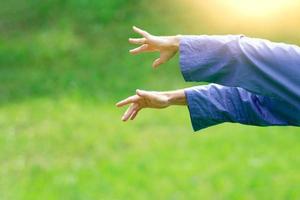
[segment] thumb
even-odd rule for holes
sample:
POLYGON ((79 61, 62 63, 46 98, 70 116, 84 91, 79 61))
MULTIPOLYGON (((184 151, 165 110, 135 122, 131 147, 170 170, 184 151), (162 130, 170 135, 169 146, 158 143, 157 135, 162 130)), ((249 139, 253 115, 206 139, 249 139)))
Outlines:
POLYGON ((136 92, 136 93, 138 96, 147 98, 151 97, 151 96, 150 92, 149 92, 142 90, 137 89, 136 92))
POLYGON ((160 65, 164 63, 163 59, 161 58, 159 58, 155 60, 152 65, 153 68, 156 68, 160 65))

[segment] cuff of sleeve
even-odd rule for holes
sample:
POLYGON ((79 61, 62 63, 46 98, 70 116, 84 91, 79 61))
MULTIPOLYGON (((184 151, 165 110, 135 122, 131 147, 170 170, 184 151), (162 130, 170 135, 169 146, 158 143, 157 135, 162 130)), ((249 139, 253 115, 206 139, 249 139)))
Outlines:
POLYGON ((193 81, 190 75, 190 71, 189 62, 190 61, 189 57, 188 48, 189 50, 188 37, 186 36, 182 36, 180 40, 179 47, 179 64, 181 72, 183 77, 186 82, 190 82, 193 81))
POLYGON ((202 102, 201 98, 197 98, 194 94, 193 88, 189 88, 184 90, 187 102, 187 106, 189 111, 190 117, 191 122, 193 129, 195 132, 209 127, 215 125, 225 122, 222 120, 217 120, 213 113, 210 109, 210 106, 205 103, 207 101, 203 100, 202 102))

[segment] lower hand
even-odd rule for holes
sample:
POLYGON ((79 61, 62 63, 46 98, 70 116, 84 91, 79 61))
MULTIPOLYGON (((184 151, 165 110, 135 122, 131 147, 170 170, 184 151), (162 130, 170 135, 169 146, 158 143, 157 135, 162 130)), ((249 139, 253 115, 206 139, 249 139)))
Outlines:
POLYGON ((129 119, 133 120, 137 115, 140 110, 144 108, 154 108, 159 109, 168 107, 170 104, 168 95, 162 92, 154 92, 139 90, 137 90, 135 95, 129 97, 117 103, 116 106, 121 107, 126 105, 131 104, 127 110, 124 114, 122 118, 123 121, 127 121, 129 119))
POLYGON ((116 104, 119 108, 120 107, 131 104, 127 110, 124 114, 122 118, 123 121, 127 121, 129 119, 133 120, 137 115, 141 109, 146 108, 153 108, 160 109, 165 108, 171 105, 186 105, 186 98, 185 93, 183 89, 178 90, 165 92, 159 92, 149 91, 137 90, 135 95, 129 97, 124 100, 121 101, 116 104))

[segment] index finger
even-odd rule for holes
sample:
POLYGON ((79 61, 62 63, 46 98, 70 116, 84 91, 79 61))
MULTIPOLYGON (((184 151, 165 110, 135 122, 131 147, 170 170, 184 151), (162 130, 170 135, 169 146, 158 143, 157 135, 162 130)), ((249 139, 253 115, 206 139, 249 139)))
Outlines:
POLYGON ((117 107, 121 107, 128 104, 133 103, 139 100, 141 97, 137 96, 139 95, 136 95, 129 97, 121 101, 116 104, 117 107))
POLYGON ((135 26, 133 26, 133 30, 137 33, 140 34, 146 38, 148 38, 150 34, 148 32, 141 29, 135 26))
POLYGON ((140 44, 141 45, 146 43, 146 38, 129 38, 129 42, 132 44, 140 44))

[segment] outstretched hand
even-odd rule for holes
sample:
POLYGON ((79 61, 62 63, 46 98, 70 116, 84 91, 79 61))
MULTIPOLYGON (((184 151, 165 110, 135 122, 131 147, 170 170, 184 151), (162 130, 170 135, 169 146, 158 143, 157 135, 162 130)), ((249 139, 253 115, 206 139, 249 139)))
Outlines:
MULTIPOLYGON (((186 105, 186 99, 185 95, 184 90, 171 91, 167 92, 158 92, 150 91, 136 90, 136 94, 125 99, 117 103, 116 106, 121 107, 126 105, 130 105, 129 107, 122 117, 123 122, 129 119, 133 120, 138 115, 139 111, 145 108, 153 108, 160 109, 165 108, 171 105, 186 105)), ((133 26, 133 30, 138 33, 143 37, 141 38, 130 38, 129 41, 130 43, 140 45, 140 46, 129 51, 133 54, 138 54, 144 52, 154 52, 156 51, 160 53, 160 57, 155 60, 152 65, 155 68, 171 59, 175 55, 178 50, 180 37, 179 35, 175 36, 155 36, 143 30, 133 26)))
POLYGON ((122 117, 122 121, 126 121, 129 119, 133 120, 137 115, 141 109, 146 108, 155 108, 159 109, 168 107, 170 104, 168 95, 162 92, 153 92, 140 90, 136 90, 136 95, 131 96, 121 101, 116 104, 119 108, 126 105, 131 104, 127 110, 122 117))
POLYGON ((155 36, 151 34, 146 31, 133 26, 134 31, 142 36, 142 38, 129 38, 129 42, 133 44, 142 45, 134 49, 130 50, 130 53, 134 54, 138 54, 144 52, 156 52, 154 51, 160 52, 160 57, 155 60, 152 65, 155 68, 171 59, 176 53, 178 50, 180 36, 155 36))

